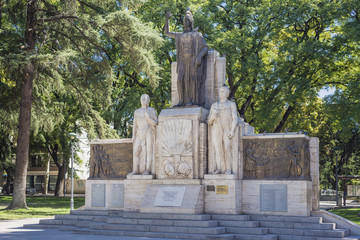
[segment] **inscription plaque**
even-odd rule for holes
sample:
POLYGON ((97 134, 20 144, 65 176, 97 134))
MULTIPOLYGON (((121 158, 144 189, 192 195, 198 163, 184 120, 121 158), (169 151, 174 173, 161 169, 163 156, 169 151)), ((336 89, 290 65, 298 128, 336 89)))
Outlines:
POLYGON ((110 203, 110 207, 119 208, 123 208, 124 206, 124 184, 112 184, 111 199, 110 203))
POLYGON ((92 184, 91 187, 91 207, 105 207, 105 184, 92 184))
POLYGON ((275 211, 286 212, 288 211, 287 196, 287 185, 285 184, 261 184, 260 187, 260 211, 275 211))
POLYGON ((158 190, 157 194, 155 199, 154 206, 167 206, 172 207, 181 206, 184 196, 186 190, 186 186, 174 186, 170 187, 159 187, 158 190))
POLYGON ((215 191, 215 186, 213 185, 207 185, 207 191, 215 191))
POLYGON ((217 185, 216 188, 216 194, 228 194, 228 185, 217 185))

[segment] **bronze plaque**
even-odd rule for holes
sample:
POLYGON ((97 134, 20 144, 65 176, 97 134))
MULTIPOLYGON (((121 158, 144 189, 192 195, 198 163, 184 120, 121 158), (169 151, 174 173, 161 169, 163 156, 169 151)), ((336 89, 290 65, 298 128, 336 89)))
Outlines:
POLYGON ((207 189, 206 187, 207 191, 215 191, 215 186, 213 185, 207 185, 207 189))
POLYGON ((310 160, 309 141, 305 138, 269 138, 265 139, 244 139, 244 179, 295 179, 310 180, 310 160))
POLYGON ((228 194, 228 185, 217 185, 216 188, 216 194, 228 194))
POLYGON ((127 142, 115 143, 91 144, 90 161, 90 175, 89 179, 125 179, 128 173, 132 172, 133 158, 133 152, 132 141, 127 142))

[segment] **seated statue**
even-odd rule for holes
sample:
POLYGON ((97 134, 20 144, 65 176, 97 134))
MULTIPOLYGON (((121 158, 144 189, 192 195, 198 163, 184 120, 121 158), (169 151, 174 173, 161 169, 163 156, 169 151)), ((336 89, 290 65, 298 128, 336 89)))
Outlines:
POLYGON ((237 114, 236 107, 235 103, 228 100, 227 98, 229 95, 229 89, 226 87, 221 87, 219 90, 219 96, 220 100, 212 104, 209 115, 208 119, 208 123, 210 127, 211 141, 209 147, 214 149, 214 156, 215 160, 214 165, 214 170, 213 174, 232 174, 233 150, 233 143, 232 139, 234 135, 237 124, 237 114))
POLYGON ((141 95, 141 103, 142 107, 136 110, 134 114, 133 133, 133 171, 129 174, 141 174, 141 169, 146 169, 142 174, 147 175, 151 174, 152 164, 154 155, 155 137, 155 131, 158 121, 156 112, 154 108, 149 107, 150 97, 146 94, 141 95))

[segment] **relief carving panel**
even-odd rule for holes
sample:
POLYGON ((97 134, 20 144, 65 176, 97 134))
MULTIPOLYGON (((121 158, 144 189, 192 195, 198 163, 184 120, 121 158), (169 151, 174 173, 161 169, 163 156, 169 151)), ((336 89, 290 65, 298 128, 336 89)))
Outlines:
POLYGON ((133 152, 132 148, 132 143, 114 143, 110 144, 91 144, 90 161, 90 174, 89 179, 125 179, 127 174, 132 171, 132 156, 133 152))
POLYGON ((310 180, 310 160, 309 141, 304 138, 286 138, 278 139, 244 139, 244 179, 295 179, 310 180))
POLYGON ((162 161, 160 167, 160 171, 162 171, 165 178, 192 178, 193 172, 193 168, 192 164, 193 160, 192 127, 192 120, 182 119, 177 120, 169 120, 163 123, 162 128, 161 138, 162 140, 160 149, 162 157, 162 161))

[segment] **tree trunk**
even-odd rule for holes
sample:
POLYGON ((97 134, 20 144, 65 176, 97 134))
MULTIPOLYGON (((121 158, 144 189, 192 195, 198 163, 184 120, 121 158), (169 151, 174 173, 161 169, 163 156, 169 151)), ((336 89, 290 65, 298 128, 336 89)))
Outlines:
POLYGON ((289 106, 286 111, 285 114, 284 114, 282 119, 274 131, 274 133, 279 133, 281 131, 289 117, 291 113, 294 109, 294 107, 290 106, 289 106))
MULTIPOLYGON (((15 174, 14 181, 14 189, 12 202, 9 204, 8 209, 27 208, 26 201, 26 182, 29 148, 30 135, 31 119, 31 112, 32 90, 35 71, 33 64, 30 61, 24 69, 23 78, 23 82, 21 90, 20 112, 19 119, 19 126, 17 143, 16 154, 15 174)), ((35 49, 36 33, 35 34, 36 24, 36 4, 37 0, 32 0, 27 3, 27 14, 25 36, 25 45, 28 54, 32 54, 35 49)))
POLYGON ((63 164, 59 169, 57 177, 57 179, 56 183, 54 196, 64 196, 64 188, 65 174, 67 170, 67 165, 68 164, 64 163, 63 164))
POLYGON ((2 189, 3 185, 3 181, 2 178, 3 180, 4 169, 0 169, 0 186, 2 189))

